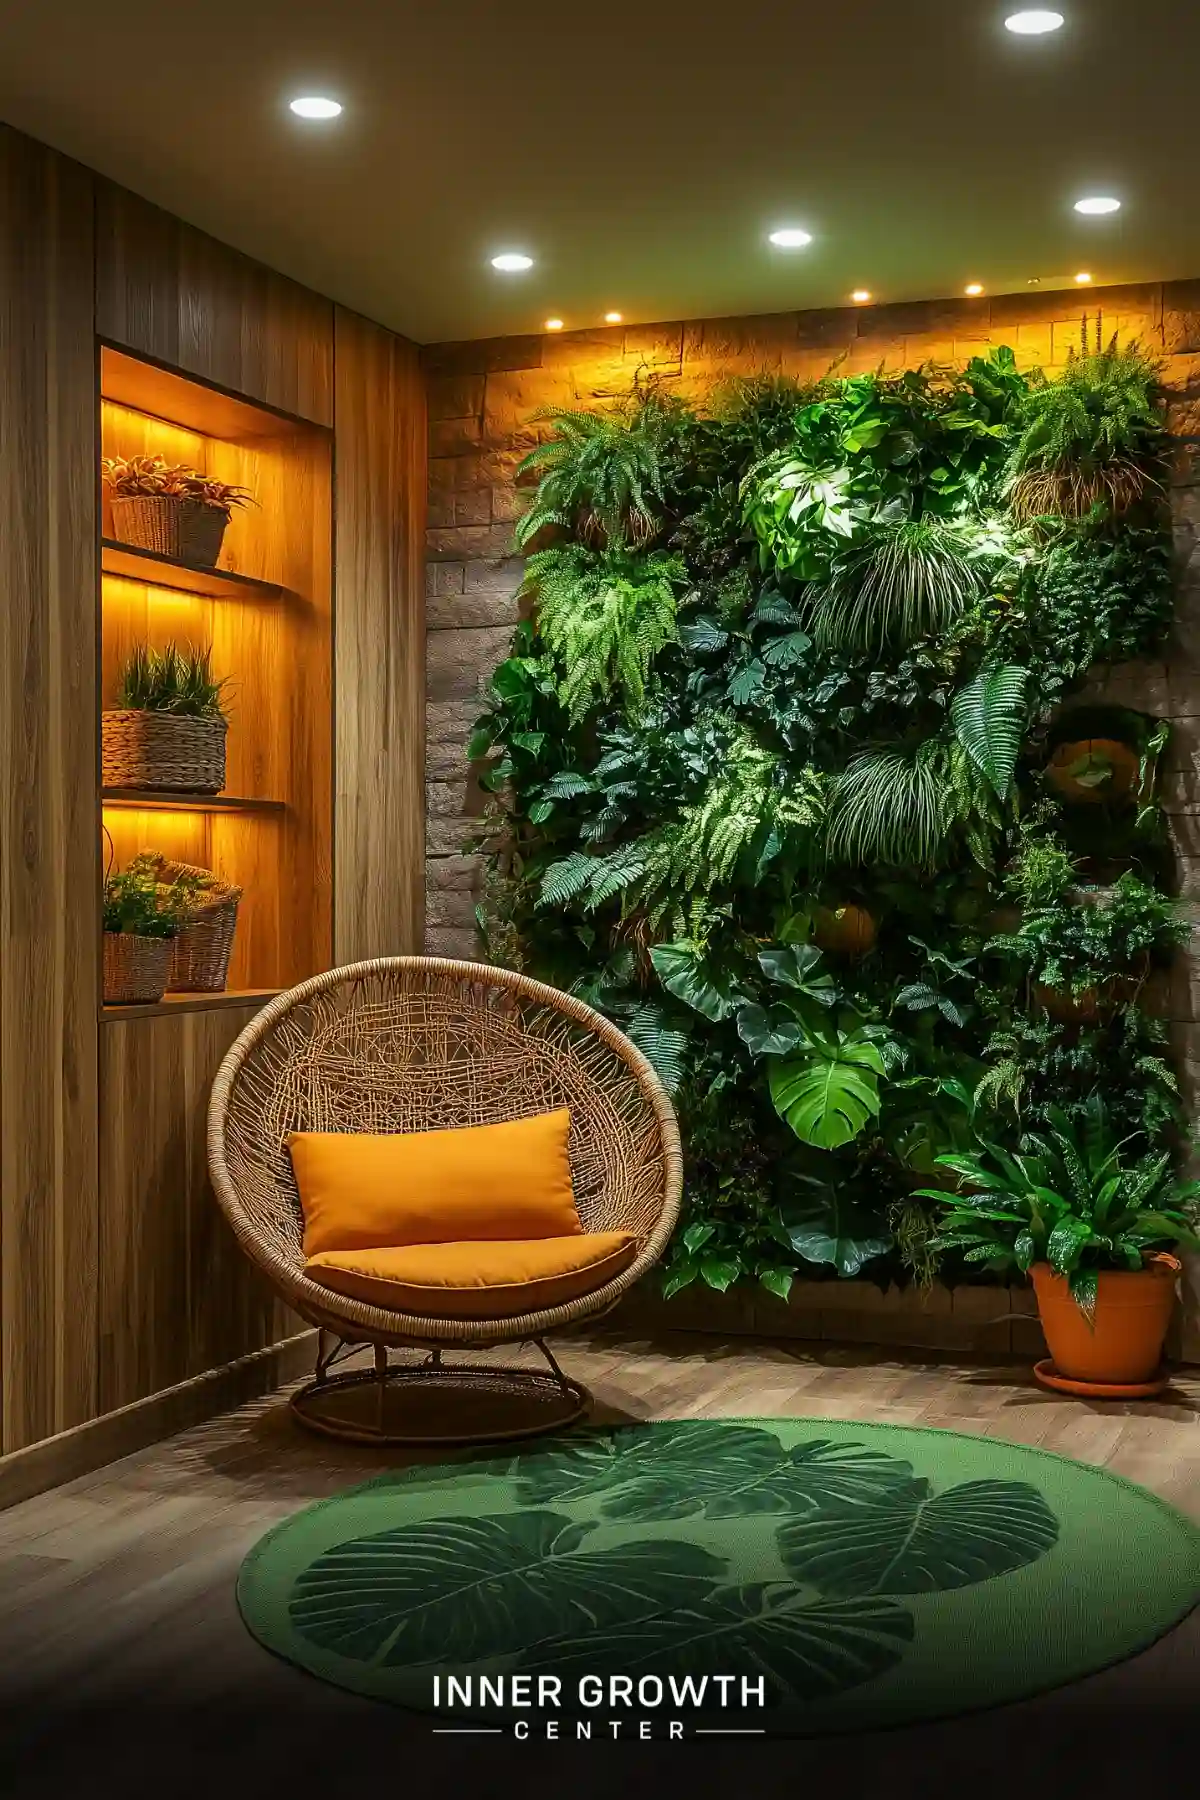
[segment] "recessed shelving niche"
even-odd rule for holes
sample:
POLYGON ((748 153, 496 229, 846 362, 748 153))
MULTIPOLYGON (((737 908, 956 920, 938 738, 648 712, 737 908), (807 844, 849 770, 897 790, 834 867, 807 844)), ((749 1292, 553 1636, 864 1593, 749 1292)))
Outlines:
MULTIPOLYGON (((103 456, 159 455, 252 490, 259 505, 234 511, 216 569, 205 569, 123 544, 114 533, 107 492, 103 496, 99 561, 101 604, 101 708, 115 705, 121 668, 136 642, 211 645, 214 672, 229 679, 226 787, 216 797, 100 787, 98 799, 114 865, 122 868, 142 848, 213 870, 244 889, 226 995, 168 998, 159 1010, 169 1015, 228 1002, 232 994, 258 999, 329 966, 331 959, 332 720, 331 715, 331 433, 104 345, 99 360, 100 437, 103 456)), ((103 1018, 136 1016, 147 1009, 103 1007, 103 1018)))

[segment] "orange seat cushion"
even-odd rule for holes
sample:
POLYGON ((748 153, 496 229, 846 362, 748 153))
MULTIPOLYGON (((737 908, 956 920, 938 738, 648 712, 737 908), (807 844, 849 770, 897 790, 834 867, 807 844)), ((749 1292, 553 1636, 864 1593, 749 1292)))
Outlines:
POLYGON ((568 1150, 570 1111, 563 1110, 485 1126, 380 1135, 352 1133, 291 1133, 288 1143, 304 1216, 304 1255, 404 1245, 444 1244, 450 1241, 563 1237, 582 1234, 583 1228, 575 1204, 568 1150))
POLYGON ((636 1255, 636 1239, 621 1231, 523 1240, 456 1242, 321 1253, 307 1260, 306 1272, 311 1279, 333 1291, 381 1308, 424 1317, 469 1320, 501 1319, 554 1306, 595 1291, 627 1267, 636 1255))

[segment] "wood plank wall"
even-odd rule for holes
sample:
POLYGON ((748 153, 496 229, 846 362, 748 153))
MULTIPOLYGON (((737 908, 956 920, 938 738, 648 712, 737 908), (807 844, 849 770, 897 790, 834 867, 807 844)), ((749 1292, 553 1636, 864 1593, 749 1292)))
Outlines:
POLYGON ((0 1443, 22 1444, 89 1418, 96 1405, 97 1117, 96 1113, 97 841, 95 826, 96 491, 91 186, 85 172, 7 130, 0 143, 0 666, 0 1239, 0 1443))
POLYGON ((422 378, 415 347, 341 307, 335 317, 335 412, 336 574, 335 689, 340 699, 335 718, 335 959, 339 964, 386 953, 419 951, 424 937, 424 520, 426 485, 425 410, 422 378))
POLYGON ((201 1141, 203 1107, 216 1065, 254 1005, 175 1017, 98 1020, 96 336, 335 431, 338 550, 334 901, 336 958, 420 949, 422 885, 424 412, 414 347, 339 309, 333 305, 5 126, 0 126, 0 886, 0 1504, 6 1455, 285 1338, 297 1328, 241 1260, 208 1191, 201 1141))

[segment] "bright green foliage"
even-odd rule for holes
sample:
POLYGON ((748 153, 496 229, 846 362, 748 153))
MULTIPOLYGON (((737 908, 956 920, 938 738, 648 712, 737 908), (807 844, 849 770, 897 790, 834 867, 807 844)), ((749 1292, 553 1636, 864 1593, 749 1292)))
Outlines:
POLYGON ((634 395, 628 404, 607 413, 549 409, 533 414, 533 421, 552 424, 554 435, 527 454, 518 467, 518 478, 537 475, 536 497, 517 525, 517 544, 524 546, 546 528, 577 532, 585 543, 644 546, 660 533, 663 499, 662 445, 676 418, 674 407, 654 390, 634 395))
POLYGON ((829 580, 812 585, 801 600, 802 617, 819 645, 873 655, 906 648, 921 638, 937 635, 955 623, 982 591, 985 571, 977 553, 977 534, 960 524, 932 518, 879 523, 845 554, 835 559, 829 580))
POLYGON ((1051 1109, 1047 1133, 1030 1138, 1024 1152, 1011 1154, 1000 1145, 985 1142, 978 1154, 941 1156, 938 1161, 966 1187, 952 1197, 938 1190, 923 1190, 921 1195, 945 1211, 937 1248, 964 1251, 966 1258, 999 1270, 1014 1265, 1025 1273, 1036 1263, 1048 1263, 1055 1272, 1068 1276, 1072 1294, 1089 1317, 1094 1311, 1098 1273, 1103 1270, 1140 1269, 1148 1252, 1200 1247, 1195 1229, 1200 1183, 1175 1180, 1169 1152, 1144 1156, 1131 1164, 1123 1159, 1123 1145, 1114 1138, 1102 1098, 1094 1094, 1078 1127, 1058 1109, 1051 1109))
POLYGON ((180 716, 219 718, 225 716, 224 697, 228 679, 214 679, 211 668, 211 648, 181 650, 173 641, 160 650, 148 645, 135 645, 122 671, 116 703, 120 709, 168 712, 180 716))
POLYGON ((104 931, 156 938, 173 938, 184 928, 196 902, 199 886, 196 878, 184 874, 170 884, 159 883, 154 868, 136 862, 123 872, 110 874, 104 882, 102 909, 102 927, 104 931))
POLYGON ((1009 459, 1009 498, 1017 517, 1029 519, 1045 516, 1086 517, 1096 507, 1123 514, 1150 490, 1161 486, 1161 465, 1165 435, 1157 398, 1157 364, 1136 343, 1118 347, 1116 338, 1100 347, 1100 320, 1096 321, 1094 346, 1089 348, 1086 316, 1082 328, 1082 354, 1074 357, 1057 381, 1031 387, 1022 400, 1018 428, 1009 459))
POLYGON ((618 550, 595 556, 577 545, 545 549, 529 557, 522 591, 535 597, 539 635, 561 666, 560 696, 573 723, 583 717, 594 704, 617 690, 632 711, 643 702, 653 660, 676 635, 676 585, 685 575, 679 559, 660 553, 637 555, 618 550))
POLYGON ((960 743, 998 799, 1008 798, 1028 718, 1026 669, 1014 664, 987 664, 955 696, 951 710, 954 727, 960 743))
POLYGON ((1171 618, 1171 534, 1160 502, 1156 397, 1137 413, 1145 368, 1124 352, 1089 350, 1053 390, 1001 348, 956 372, 931 368, 803 384, 772 374, 726 382, 706 408, 691 409, 652 388, 601 414, 565 414, 525 467, 540 483, 519 535, 530 548, 526 590, 533 603, 493 681, 469 750, 492 801, 478 832, 486 869, 479 912, 490 954, 575 993, 626 1029, 675 1095, 684 1141, 687 1211, 664 1270, 665 1291, 751 1279, 783 1298, 796 1278, 995 1279, 980 1245, 938 1241, 933 1217, 955 1179, 940 1158, 969 1155, 980 1133, 1009 1157, 1034 1156, 1057 1116, 1081 1131, 1098 1095, 1131 1163, 1164 1157, 1178 1141, 1180 1102, 1163 1025, 1146 1007, 1147 978, 1181 939, 1155 782, 1166 728, 1139 715, 1065 704, 1099 663, 1159 652, 1171 618), (1094 441, 1146 477, 1135 506, 1078 512, 1079 485, 1113 460, 1051 468, 1053 515, 1027 523, 1013 470, 1068 419, 1067 397, 1095 423, 1094 441), (1071 804, 1043 772, 1057 744, 1117 737, 1134 751, 1103 803, 1071 804))

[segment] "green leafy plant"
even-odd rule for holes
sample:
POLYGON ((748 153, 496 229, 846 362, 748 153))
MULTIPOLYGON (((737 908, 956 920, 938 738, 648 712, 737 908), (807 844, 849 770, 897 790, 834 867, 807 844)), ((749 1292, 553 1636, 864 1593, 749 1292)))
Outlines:
POLYGON ((1009 457, 1008 502, 1018 519, 1037 519, 1045 516, 1086 517, 1098 507, 1119 515, 1162 487, 1161 467, 1165 434, 1157 402, 1158 367, 1136 342, 1119 347, 1115 336, 1101 348, 1099 317, 1096 321, 1094 345, 1090 345, 1086 315, 1081 332, 1081 354, 1074 355, 1057 380, 1029 389, 1022 400, 1019 430, 1009 457))
POLYGON ((224 698, 229 678, 214 678, 211 666, 211 649, 181 648, 171 641, 161 651, 147 645, 135 646, 122 670, 116 702, 120 709, 155 711, 195 717, 226 717, 224 698))
POLYGON ((1028 718, 1026 694, 1027 674, 1022 666, 989 664, 979 670, 973 679, 955 695, 951 708, 951 716, 959 742, 998 799, 1008 798, 1028 718))
POLYGON ((668 438, 677 425, 678 410, 654 388, 635 393, 627 403, 604 413, 550 408, 532 414, 533 421, 553 425, 553 435, 530 451, 518 466, 517 479, 534 475, 539 479, 533 502, 517 523, 516 539, 524 547, 549 526, 576 533, 585 545, 646 547, 661 533, 664 499, 663 455, 668 438))
POLYGON ((1191 933, 1176 904, 1131 873, 1122 875, 1112 889, 1080 893, 1074 901, 1069 894, 1053 902, 1028 909, 1017 932, 993 937, 986 947, 990 955, 1005 957, 1025 967, 1035 983, 1078 996, 1129 977, 1142 978, 1151 958, 1162 960, 1191 933))
POLYGON ((826 849, 831 860, 861 866, 883 864, 929 872, 939 865, 956 811, 946 772, 944 745, 931 739, 910 752, 898 748, 864 751, 853 757, 833 784, 826 849))
POLYGON ((582 718, 597 700, 619 691, 627 708, 635 711, 644 700, 652 663, 676 634, 676 585, 686 577, 679 559, 658 552, 643 556, 612 549, 597 557, 575 545, 541 550, 529 557, 522 592, 535 598, 539 634, 563 669, 558 692, 572 722, 582 718))
POLYGON ((937 1159, 967 1187, 953 1198, 936 1189, 922 1190, 920 1195, 945 1211, 936 1249, 961 1251, 967 1260, 999 1270, 1014 1266, 1024 1273, 1039 1262, 1068 1277, 1071 1292, 1085 1314, 1094 1314, 1098 1275, 1102 1270, 1141 1269, 1149 1252, 1200 1247, 1194 1226, 1200 1183, 1179 1181, 1172 1175, 1170 1153, 1142 1157, 1129 1166, 1122 1159, 1123 1144, 1114 1140, 1102 1098, 1094 1095, 1079 1126, 1056 1108, 1050 1113, 1047 1133, 1030 1138, 1027 1150, 1011 1154, 996 1144, 988 1144, 976 1155, 947 1155, 937 1159))
POLYGON ((826 648, 880 654, 947 630, 983 591, 984 570, 975 553, 979 535, 964 523, 933 519, 897 519, 870 523, 856 543, 835 559, 830 577, 808 588, 801 603, 802 619, 817 643, 826 648))
POLYGON ((104 883, 102 906, 102 927, 105 932, 156 938, 174 938, 190 920, 200 886, 195 878, 183 874, 169 884, 159 884, 152 868, 135 863, 125 871, 108 875, 104 883))

